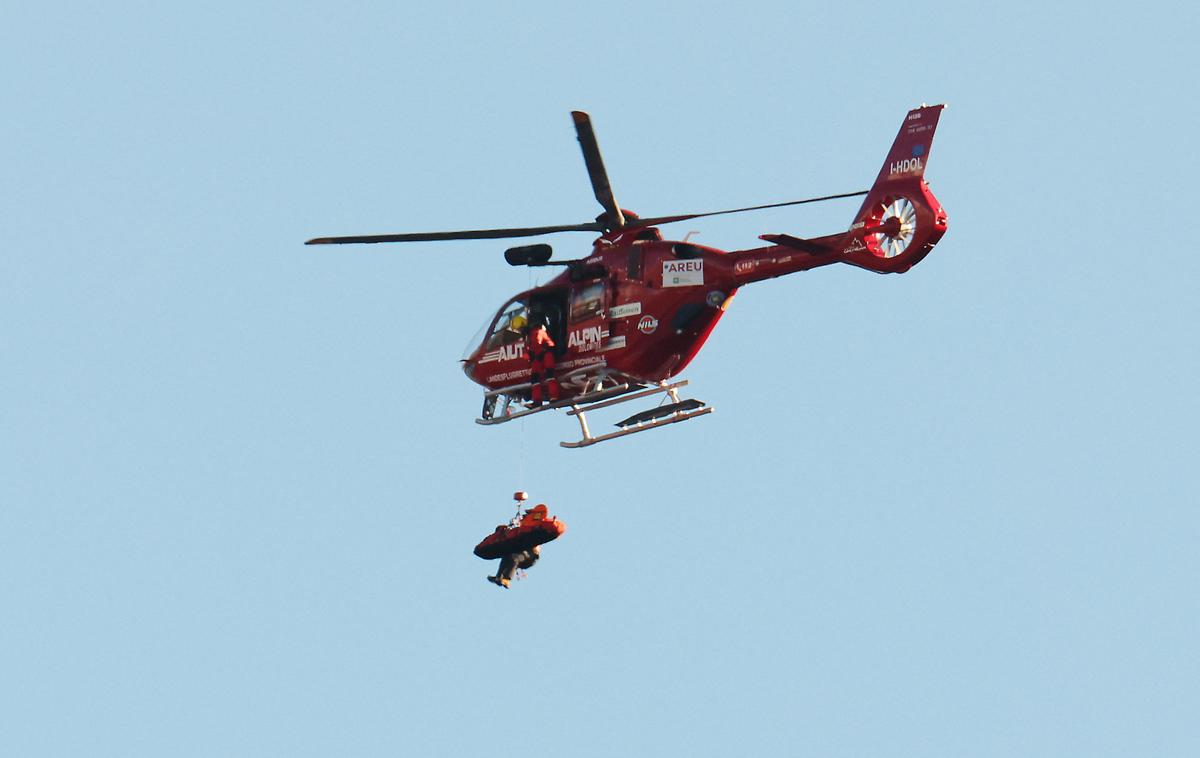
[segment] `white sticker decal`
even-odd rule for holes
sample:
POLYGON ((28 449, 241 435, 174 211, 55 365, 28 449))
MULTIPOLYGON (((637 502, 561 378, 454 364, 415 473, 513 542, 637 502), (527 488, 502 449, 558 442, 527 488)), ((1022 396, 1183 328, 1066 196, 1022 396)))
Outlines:
POLYGON ((646 315, 638 322, 638 330, 646 334, 652 334, 657 328, 658 324, 658 320, 651 315, 646 315))
POLYGON ((691 286, 704 284, 704 263, 702 259, 694 259, 690 260, 681 260, 663 261, 663 287, 691 286))
POLYGON ((641 314, 642 307, 639 301, 634 303, 628 303, 613 307, 609 309, 609 319, 618 319, 641 314))
POLYGON ((626 348, 626 335, 619 335, 604 342, 600 348, 600 352, 626 348))

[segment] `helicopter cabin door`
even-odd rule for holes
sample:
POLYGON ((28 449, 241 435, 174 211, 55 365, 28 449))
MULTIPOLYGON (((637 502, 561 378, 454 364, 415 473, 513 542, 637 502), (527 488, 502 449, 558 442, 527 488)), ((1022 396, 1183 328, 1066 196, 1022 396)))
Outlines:
POLYGON ((530 299, 530 316, 531 324, 544 323, 551 338, 555 342, 554 354, 560 361, 567 351, 567 318, 568 293, 566 289, 556 289, 534 291, 530 299))

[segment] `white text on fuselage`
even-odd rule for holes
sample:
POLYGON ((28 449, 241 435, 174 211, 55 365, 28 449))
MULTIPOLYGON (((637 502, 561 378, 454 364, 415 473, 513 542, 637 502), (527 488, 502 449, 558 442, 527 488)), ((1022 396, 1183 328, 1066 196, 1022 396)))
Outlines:
POLYGON ((481 365, 493 362, 502 362, 525 357, 524 343, 520 342, 511 344, 502 346, 486 353, 479 362, 481 365))
POLYGON ((889 175, 916 173, 923 170, 921 159, 917 157, 890 162, 889 175))
POLYGON ((690 259, 688 260, 671 260, 663 261, 663 287, 691 286, 704 284, 704 259, 690 259))
POLYGON ((609 336, 609 331, 601 326, 594 326, 573 330, 568 336, 568 349, 573 348, 581 352, 587 352, 596 350, 604 339, 609 336))

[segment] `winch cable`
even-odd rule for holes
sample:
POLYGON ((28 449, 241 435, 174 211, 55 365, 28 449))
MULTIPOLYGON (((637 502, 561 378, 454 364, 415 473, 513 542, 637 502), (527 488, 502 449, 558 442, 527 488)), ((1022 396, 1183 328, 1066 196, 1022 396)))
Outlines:
MULTIPOLYGON (((516 491, 527 491, 525 485, 526 441, 526 418, 520 418, 517 469, 517 482, 516 491)), ((532 268, 527 268, 527 291, 533 288, 534 272, 532 268)), ((516 505, 516 514, 515 518, 519 518, 522 503, 518 501, 516 505)), ((528 308, 530 304, 526 303, 526 328, 528 328, 529 313, 528 308)))

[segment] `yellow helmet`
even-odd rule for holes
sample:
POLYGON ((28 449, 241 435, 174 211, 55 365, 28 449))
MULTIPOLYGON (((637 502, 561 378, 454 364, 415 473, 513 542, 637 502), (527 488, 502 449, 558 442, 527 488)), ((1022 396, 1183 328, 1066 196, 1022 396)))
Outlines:
POLYGON ((518 314, 511 319, 511 327, 515 330, 520 330, 526 327, 527 319, 522 315, 518 314))

